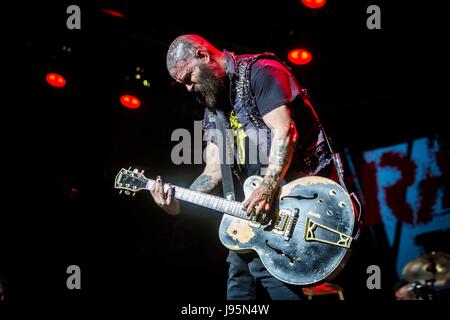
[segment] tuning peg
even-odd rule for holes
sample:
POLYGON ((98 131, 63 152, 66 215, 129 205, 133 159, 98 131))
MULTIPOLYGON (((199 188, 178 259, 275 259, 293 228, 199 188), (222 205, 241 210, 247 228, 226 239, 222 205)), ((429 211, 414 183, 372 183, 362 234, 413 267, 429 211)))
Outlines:
POLYGON ((131 191, 126 190, 125 189, 125 194, 128 195, 132 194, 129 192, 131 191))
POLYGON ((136 194, 136 193, 135 191, 132 195, 133 198, 136 194))
POLYGON ((119 193, 120 196, 123 192, 123 190, 120 190, 119 193))
POLYGON ((131 166, 127 169, 130 170, 131 170, 132 167, 131 166))
POLYGON ((144 174, 144 170, 141 170, 141 174, 144 174))

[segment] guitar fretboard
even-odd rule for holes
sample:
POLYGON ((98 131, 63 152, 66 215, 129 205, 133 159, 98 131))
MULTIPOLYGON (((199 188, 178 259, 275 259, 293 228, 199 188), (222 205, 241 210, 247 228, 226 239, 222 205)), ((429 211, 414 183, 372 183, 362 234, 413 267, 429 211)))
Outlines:
MULTIPOLYGON (((242 210, 242 203, 236 201, 228 200, 224 198, 196 191, 191 190, 183 187, 171 186, 175 188, 175 195, 174 195, 177 199, 192 203, 201 206, 209 208, 220 212, 238 217, 243 219, 250 220, 250 217, 248 216, 246 211, 242 210)), ((146 189, 150 190, 153 185, 154 180, 148 179, 146 189)), ((164 191, 168 190, 169 186, 168 184, 164 184, 164 191)))

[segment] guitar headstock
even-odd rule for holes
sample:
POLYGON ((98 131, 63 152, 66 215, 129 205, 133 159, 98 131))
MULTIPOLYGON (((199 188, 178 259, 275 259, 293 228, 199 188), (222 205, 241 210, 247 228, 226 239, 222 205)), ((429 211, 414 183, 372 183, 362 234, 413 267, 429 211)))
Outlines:
POLYGON ((140 173, 138 169, 131 170, 131 166, 129 169, 122 168, 116 176, 115 181, 115 189, 121 189, 120 192, 121 194, 124 189, 127 196, 131 194, 134 196, 136 192, 146 189, 149 179, 146 178, 143 173, 143 169, 140 173))

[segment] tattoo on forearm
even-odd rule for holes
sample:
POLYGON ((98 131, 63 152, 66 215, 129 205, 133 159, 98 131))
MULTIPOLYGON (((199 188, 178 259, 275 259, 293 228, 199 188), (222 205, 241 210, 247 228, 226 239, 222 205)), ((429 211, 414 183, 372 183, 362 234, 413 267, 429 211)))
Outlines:
POLYGON ((289 140, 289 136, 285 139, 281 140, 281 139, 273 141, 275 142, 272 154, 270 159, 269 160, 269 164, 275 165, 280 167, 284 167, 286 165, 287 161, 286 156, 288 152, 289 144, 288 146, 289 140))
POLYGON ((270 185, 274 188, 278 185, 280 181, 284 176, 289 166, 293 156, 296 144, 296 133, 295 129, 292 125, 286 136, 275 136, 272 142, 269 159, 269 164, 265 178, 266 183, 270 185))
POLYGON ((202 174, 193 182, 189 188, 190 189, 195 191, 204 192, 211 192, 216 186, 212 180, 212 177, 208 175, 204 175, 202 174))

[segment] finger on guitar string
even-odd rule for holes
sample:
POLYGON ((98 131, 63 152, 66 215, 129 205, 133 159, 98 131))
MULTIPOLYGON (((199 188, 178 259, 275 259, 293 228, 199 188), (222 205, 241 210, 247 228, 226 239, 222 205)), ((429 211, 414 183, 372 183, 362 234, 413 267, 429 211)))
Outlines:
POLYGON ((256 206, 255 212, 257 216, 258 215, 263 212, 266 204, 266 201, 265 200, 261 200, 256 206))
POLYGON ((168 187, 169 187, 167 192, 166 195, 166 199, 165 201, 168 206, 171 202, 173 197, 173 187, 171 183, 168 183, 168 187))
POLYGON ((246 211, 248 215, 250 214, 253 209, 254 211, 254 204, 255 198, 253 194, 250 197, 245 200, 242 204, 242 210, 246 211))
POLYGON ((156 178, 155 181, 152 185, 150 189, 151 194, 154 196, 155 196, 156 192, 156 178))
POLYGON ((242 204, 242 210, 247 211, 248 206, 250 201, 250 198, 247 198, 242 204))
POLYGON ((155 182, 156 186, 156 192, 163 200, 164 198, 163 183, 161 177, 159 176, 157 176, 156 183, 155 182))
POLYGON ((258 193, 256 194, 252 194, 249 199, 250 203, 248 204, 246 212, 249 215, 253 213, 257 210, 257 206, 260 201, 264 201, 258 193))
POLYGON ((166 201, 165 200, 162 185, 162 180, 160 176, 157 176, 155 182, 152 187, 154 187, 154 190, 152 194, 154 195, 154 199, 158 206, 162 207, 164 206, 166 201))

